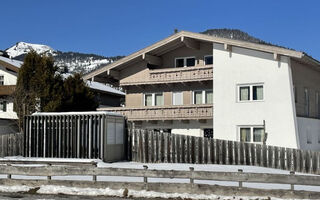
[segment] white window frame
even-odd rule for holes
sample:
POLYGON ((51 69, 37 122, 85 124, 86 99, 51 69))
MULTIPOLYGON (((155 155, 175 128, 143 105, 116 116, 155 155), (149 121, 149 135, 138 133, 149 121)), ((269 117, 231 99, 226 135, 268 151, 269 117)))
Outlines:
POLYGON ((172 105, 183 105, 184 103, 183 96, 183 92, 181 91, 175 91, 177 92, 172 92, 172 105), (181 98, 182 96, 181 101, 182 99, 182 104, 175 104, 175 98, 174 93, 181 93, 181 98))
POLYGON ((195 56, 191 56, 189 57, 179 57, 175 58, 175 68, 177 68, 176 63, 177 63, 176 60, 179 59, 184 59, 184 66, 182 67, 187 67, 187 59, 192 58, 194 58, 195 60, 195 65, 194 66, 190 66, 188 67, 192 67, 196 66, 197 62, 196 64, 196 58, 195 56))
MULTIPOLYGON (((248 143, 261 144, 263 144, 263 139, 264 139, 263 137, 261 142, 254 142, 253 139, 253 132, 254 134, 253 129, 256 128, 262 128, 263 130, 264 126, 262 125, 241 125, 239 126, 238 127, 238 132, 237 130, 238 134, 237 132, 238 141, 241 142, 241 134, 240 136, 241 132, 241 128, 250 128, 250 142, 246 142, 248 143)), ((265 135, 265 130, 264 133, 265 135)))
MULTIPOLYGON (((210 56, 211 57, 213 58, 213 55, 205 55, 204 58, 203 63, 204 61, 204 65, 212 65, 210 64, 206 64, 205 59, 205 58, 210 56)), ((212 64, 213 64, 213 63, 212 62, 212 64)))
MULTIPOLYGON (((207 90, 193 90, 192 93, 192 104, 199 105, 199 104, 195 104, 195 97, 194 99, 195 92, 202 92, 202 102, 201 104, 206 104, 206 94, 208 91, 212 91, 213 93, 213 90, 209 89, 205 89, 207 90)), ((209 104, 211 104, 210 102, 209 104)))
POLYGON ((150 106, 156 106, 155 103, 155 95, 157 94, 161 94, 163 99, 163 105, 164 103, 164 94, 161 92, 155 92, 157 93, 144 93, 143 98, 143 105, 146 106, 148 106, 146 104, 145 97, 146 99, 146 95, 150 95, 151 94, 152 96, 152 105, 150 106))
POLYGON ((255 83, 253 84, 237 84, 237 102, 241 103, 244 102, 263 102, 265 99, 265 90, 264 83, 255 83), (253 100, 253 87, 256 86, 262 86, 263 88, 263 99, 261 100, 253 100), (249 96, 249 100, 240 100, 240 88, 242 87, 249 87, 249 91, 250 95, 249 96))

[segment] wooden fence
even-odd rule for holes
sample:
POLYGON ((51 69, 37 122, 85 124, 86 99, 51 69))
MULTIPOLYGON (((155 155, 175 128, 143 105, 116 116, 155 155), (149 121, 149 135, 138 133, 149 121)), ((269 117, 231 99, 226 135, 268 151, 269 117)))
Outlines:
POLYGON ((133 129, 129 131, 128 138, 131 151, 128 152, 129 160, 146 163, 155 163, 159 162, 170 163, 188 163, 211 164, 240 165, 249 165, 266 167, 293 171, 314 174, 320 174, 320 152, 315 152, 296 149, 287 148, 258 144, 238 142, 190 136, 165 133, 156 133, 152 131, 133 129))
MULTIPOLYGON (((137 188, 137 183, 140 188, 150 190, 150 188, 158 189, 153 185, 155 181, 149 182, 148 178, 156 178, 185 179, 189 179, 189 183, 175 183, 174 185, 161 181, 163 185, 157 185, 165 188, 164 193, 167 190, 174 192, 180 191, 185 193, 192 192, 185 189, 189 187, 200 191, 196 192, 206 192, 210 194, 215 186, 209 185, 205 182, 204 183, 198 182, 196 185, 195 180, 225 181, 238 182, 237 188, 244 192, 248 193, 243 185, 244 182, 253 183, 270 183, 291 185, 290 192, 299 192, 295 190, 294 184, 312 186, 320 186, 320 176, 301 175, 291 174, 278 174, 256 173, 245 173, 240 170, 237 172, 222 172, 196 171, 191 167, 187 170, 150 170, 145 164, 144 169, 116 168, 107 168, 97 167, 97 162, 74 162, 70 163, 64 162, 44 162, 38 161, 37 164, 44 164, 41 166, 28 166, 28 164, 34 164, 34 162, 22 161, 12 161, 0 160, 0 170, 1 174, 7 175, 7 179, 0 179, 0 183, 12 185, 14 183, 29 185, 31 183, 34 185, 44 185, 48 184, 70 186, 93 187, 102 187, 104 188, 108 186, 117 185, 121 188, 128 187, 133 187, 137 188), (99 176, 110 176, 133 177, 142 177, 143 182, 135 180, 130 184, 110 182, 96 179, 99 176), (60 176, 78 176, 92 176, 92 181, 65 180, 60 176), (19 177, 12 179, 12 175, 31 176, 38 177, 37 180, 26 179, 19 177), (59 176, 59 180, 53 180, 53 176, 59 176), (45 176, 46 180, 41 179, 39 176, 45 176), (200 187, 195 187, 197 185, 200 187)), ((315 197, 320 198, 320 192, 306 192, 305 194, 310 198, 315 197)), ((256 196, 261 193, 255 193, 262 190, 251 191, 256 196)), ((283 196, 283 189, 279 194, 283 196)), ((265 194, 270 194, 266 192, 265 194)))
POLYGON ((0 157, 11 156, 23 155, 23 142, 24 142, 22 133, 9 133, 11 134, 6 134, 0 135, 0 157))

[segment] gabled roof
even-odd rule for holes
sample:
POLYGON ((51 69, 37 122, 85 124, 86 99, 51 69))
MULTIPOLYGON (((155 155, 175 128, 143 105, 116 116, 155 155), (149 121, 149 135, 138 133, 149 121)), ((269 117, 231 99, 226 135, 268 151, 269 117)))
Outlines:
POLYGON ((197 33, 190 32, 186 31, 181 31, 179 32, 136 52, 106 66, 98 69, 87 74, 82 77, 86 80, 90 79, 98 75, 107 72, 109 75, 110 69, 121 69, 131 63, 134 63, 145 58, 146 54, 157 56, 159 56, 167 52, 171 48, 176 48, 183 45, 182 41, 187 39, 191 39, 199 41, 217 43, 234 46, 266 52, 271 53, 275 55, 281 55, 288 56, 309 64, 317 66, 320 66, 320 62, 317 60, 307 55, 306 53, 272 45, 260 44, 249 42, 231 39, 218 37, 197 33))
POLYGON ((16 60, 11 59, 1 56, 0 57, 0 65, 4 65, 3 66, 12 70, 16 72, 20 71, 19 70, 19 69, 23 63, 23 62, 16 60))

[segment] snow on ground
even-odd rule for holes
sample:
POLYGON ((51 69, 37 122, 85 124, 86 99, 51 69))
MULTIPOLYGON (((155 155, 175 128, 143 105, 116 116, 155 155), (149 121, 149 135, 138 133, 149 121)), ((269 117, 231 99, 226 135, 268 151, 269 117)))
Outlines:
MULTIPOLYGON (((34 158, 12 157, 8 157, 4 159, 15 160, 47 161, 62 162, 98 162, 98 167, 105 168, 120 168, 143 169, 144 164, 148 166, 148 169, 165 170, 184 170, 188 171, 189 167, 193 167, 195 171, 202 171, 225 172, 236 172, 240 169, 242 169, 244 173, 260 173, 283 174, 289 174, 289 171, 269 168, 251 166, 233 165, 202 164, 190 164, 156 163, 148 163, 126 162, 105 163, 100 160, 92 159, 69 159, 47 158, 34 158)), ((129 182, 143 182, 143 177, 134 177, 112 176, 98 176, 97 181, 129 182)), ((264 189, 290 189, 290 185, 286 184, 276 184, 254 183, 243 183, 243 186, 246 187, 264 189)), ((238 186, 238 182, 226 181, 195 180, 195 183, 202 184, 218 185, 227 186, 238 186)), ((148 178, 148 182, 156 182, 179 183, 189 183, 190 179, 179 179, 157 178, 148 178)), ((51 180, 85 180, 89 181, 92 180, 92 176, 53 176, 51 180)), ((320 192, 320 186, 313 186, 295 185, 295 190, 302 190, 320 192)), ((21 176, 13 175, 12 178, 17 179, 44 179, 47 177, 35 177, 21 176)), ((298 173, 296 174, 302 175, 317 176, 317 175, 298 173)), ((2 178, 6 178, 6 175, 0 175, 0 179, 2 178)))

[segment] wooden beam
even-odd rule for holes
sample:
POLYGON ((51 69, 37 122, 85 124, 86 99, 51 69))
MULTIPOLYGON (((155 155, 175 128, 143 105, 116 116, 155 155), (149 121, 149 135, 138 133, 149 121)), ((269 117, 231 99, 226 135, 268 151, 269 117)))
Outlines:
POLYGON ((108 71, 107 69, 107 75, 111 76, 116 79, 117 79, 118 81, 120 76, 119 71, 117 71, 109 69, 108 71))
POLYGON ((193 39, 182 36, 181 38, 181 42, 182 42, 189 48, 195 49, 199 50, 200 48, 200 42, 197 41, 193 39))
POLYGON ((276 53, 273 54, 274 60, 275 60, 279 61, 280 59, 280 55, 276 53))
POLYGON ((161 66, 162 64, 162 59, 160 57, 154 56, 147 54, 143 53, 145 54, 142 54, 142 59, 148 62, 149 64, 154 65, 161 66))
POLYGON ((229 51, 230 53, 232 50, 232 46, 226 43, 224 43, 224 49, 229 51))

